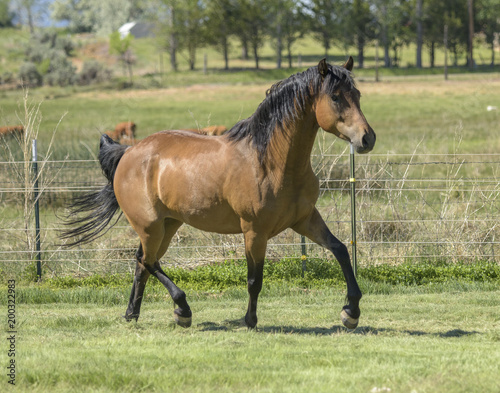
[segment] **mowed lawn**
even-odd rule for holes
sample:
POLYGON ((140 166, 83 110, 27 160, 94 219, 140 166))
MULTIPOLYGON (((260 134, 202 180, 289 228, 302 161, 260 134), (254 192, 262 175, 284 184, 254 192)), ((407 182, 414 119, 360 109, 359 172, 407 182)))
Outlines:
MULTIPOLYGON (((17 374, 15 391, 22 392, 283 392, 499 392, 500 336, 500 290, 495 285, 487 287, 472 284, 467 288, 451 287, 440 291, 412 288, 389 290, 390 294, 368 293, 363 297, 360 326, 352 333, 342 327, 339 317, 344 295, 343 288, 308 290, 285 287, 264 289, 259 304, 259 324, 257 330, 249 330, 240 324, 247 302, 246 289, 230 289, 223 293, 188 292, 193 314, 193 327, 186 329, 175 327, 172 316, 172 303, 161 286, 148 287, 139 323, 127 323, 121 317, 126 306, 127 289, 95 289, 95 291, 111 291, 118 300, 103 304, 80 302, 77 288, 65 291, 74 291, 75 301, 61 304, 17 304, 18 333, 16 346, 17 374)), ((0 364, 6 365, 6 350, 0 353, 0 364)), ((7 377, 3 375, 3 389, 7 386, 7 377)))

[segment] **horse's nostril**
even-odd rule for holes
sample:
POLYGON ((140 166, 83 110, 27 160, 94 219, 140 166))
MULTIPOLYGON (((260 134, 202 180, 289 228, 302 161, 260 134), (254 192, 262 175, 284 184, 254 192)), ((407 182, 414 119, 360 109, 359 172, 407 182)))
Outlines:
POLYGON ((368 136, 366 133, 362 138, 362 144, 363 148, 365 148, 369 147, 369 143, 368 136))

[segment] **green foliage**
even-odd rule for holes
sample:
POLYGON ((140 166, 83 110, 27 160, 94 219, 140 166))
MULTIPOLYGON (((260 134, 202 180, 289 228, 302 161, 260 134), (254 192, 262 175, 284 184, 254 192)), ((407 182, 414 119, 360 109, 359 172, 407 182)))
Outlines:
POLYGON ((107 81, 111 79, 111 71, 102 64, 95 60, 84 61, 81 71, 78 76, 78 83, 81 85, 89 85, 93 83, 98 83, 107 81))
POLYGON ((56 32, 45 31, 32 37, 26 49, 26 57, 28 61, 36 64, 39 74, 43 76, 43 81, 50 86, 65 86, 74 84, 76 77, 76 69, 68 58, 73 55, 74 46, 70 38, 58 36, 56 32))
POLYGON ((47 72, 44 78, 45 83, 51 86, 57 85, 61 87, 74 84, 76 80, 76 69, 68 59, 68 58, 64 56, 57 52, 53 52, 51 57, 49 60, 49 64, 47 72))
POLYGON ((129 49, 133 39, 133 36, 129 34, 122 38, 119 32, 115 31, 115 32, 111 33, 109 37, 109 50, 111 54, 117 54, 123 56, 129 49))
POLYGON ((475 281, 482 282, 496 280, 500 278, 500 267, 497 263, 480 261, 481 262, 463 264, 435 263, 428 262, 424 263, 407 263, 396 266, 384 265, 374 266, 360 269, 359 274, 364 279, 379 282, 384 282, 393 285, 422 285, 436 283, 443 283, 450 280, 459 280, 467 282, 471 282, 475 281))
MULTIPOLYGON (((482 261, 474 263, 407 263, 399 265, 385 265, 362 267, 358 268, 358 277, 365 282, 388 284, 394 286, 417 286, 442 283, 449 281, 476 282, 491 282, 500 279, 500 265, 493 262, 482 261)), ((320 259, 311 259, 306 261, 306 270, 303 274, 301 259, 286 259, 277 261, 266 261, 264 268, 264 282, 269 285, 286 283, 300 287, 309 288, 345 285, 344 277, 339 265, 336 261, 320 259)), ((241 288, 246 286, 246 279, 247 269, 245 260, 229 260, 219 264, 201 266, 191 270, 164 266, 165 273, 179 286, 197 290, 211 290, 220 291, 235 287, 241 288)), ((103 288, 128 287, 132 282, 133 277, 129 274, 116 274, 112 275, 96 275, 80 278, 70 276, 50 278, 45 280, 43 285, 57 289, 65 289, 78 287, 87 288, 103 288)), ((157 280, 151 280, 149 285, 162 286, 157 280)))
POLYGON ((0 0, 0 28, 3 28, 12 26, 12 21, 14 14, 10 11, 9 6, 10 1, 8 0, 0 0))
POLYGON ((31 62, 26 62, 21 65, 19 72, 19 78, 25 86, 40 86, 43 79, 35 64, 31 62))

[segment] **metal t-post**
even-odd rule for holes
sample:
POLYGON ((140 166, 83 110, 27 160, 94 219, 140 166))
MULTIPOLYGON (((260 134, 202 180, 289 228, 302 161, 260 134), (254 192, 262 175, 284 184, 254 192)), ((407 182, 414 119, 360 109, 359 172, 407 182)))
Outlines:
POLYGON ((34 175, 34 189, 33 189, 35 209, 35 239, 37 268, 37 279, 41 280, 42 271, 41 268, 41 253, 40 230, 39 207, 38 177, 37 158, 37 140, 34 138, 32 146, 32 167, 34 175))
POLYGON ((352 263, 353 267, 354 275, 357 276, 357 266, 356 243, 356 220, 355 197, 356 188, 355 185, 355 161, 354 154, 355 154, 353 145, 351 142, 350 147, 350 175, 351 197, 351 234, 352 256, 352 263))

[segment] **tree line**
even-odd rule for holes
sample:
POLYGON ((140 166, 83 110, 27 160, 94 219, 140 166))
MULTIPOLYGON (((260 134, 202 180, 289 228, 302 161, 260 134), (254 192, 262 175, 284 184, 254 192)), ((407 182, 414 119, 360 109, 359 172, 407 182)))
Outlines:
MULTIPOLYGON (((229 70, 229 53, 235 42, 241 49, 243 59, 254 58, 255 67, 259 69, 260 51, 265 42, 271 42, 275 52, 276 67, 281 68, 286 61, 291 68, 294 43, 306 34, 314 36, 321 44, 326 58, 334 46, 346 52, 356 50, 358 67, 364 67, 366 46, 376 44, 381 50, 381 59, 385 67, 400 66, 401 49, 411 43, 416 43, 415 67, 422 68, 422 52, 428 50, 431 68, 435 62, 435 51, 444 45, 444 35, 447 30, 447 45, 454 65, 458 65, 460 55, 467 53, 467 64, 473 65, 474 37, 480 36, 491 49, 491 65, 495 63, 495 42, 500 31, 500 0, 107 0, 57 0, 47 7, 53 20, 65 22, 70 32, 94 32, 107 36, 128 21, 147 21, 155 24, 155 34, 159 47, 169 53, 171 68, 177 71, 179 52, 186 53, 190 68, 195 69, 196 53, 200 48, 211 46, 221 53, 225 62, 225 68, 229 70)), ((32 21, 35 5, 49 0, 0 0, 0 26, 8 25, 14 19, 32 21)))

